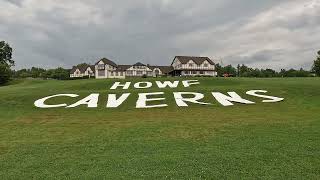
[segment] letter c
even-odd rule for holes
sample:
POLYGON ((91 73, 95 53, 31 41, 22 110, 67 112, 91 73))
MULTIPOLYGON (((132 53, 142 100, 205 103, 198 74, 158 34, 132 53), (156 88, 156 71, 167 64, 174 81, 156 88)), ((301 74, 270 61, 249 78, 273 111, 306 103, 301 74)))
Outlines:
POLYGON ((35 106, 41 108, 48 108, 63 107, 67 106, 67 104, 63 103, 65 104, 49 105, 45 104, 45 101, 51 98, 63 96, 72 97, 77 97, 80 95, 74 94, 56 94, 58 95, 54 95, 43 98, 36 101, 34 103, 35 106))

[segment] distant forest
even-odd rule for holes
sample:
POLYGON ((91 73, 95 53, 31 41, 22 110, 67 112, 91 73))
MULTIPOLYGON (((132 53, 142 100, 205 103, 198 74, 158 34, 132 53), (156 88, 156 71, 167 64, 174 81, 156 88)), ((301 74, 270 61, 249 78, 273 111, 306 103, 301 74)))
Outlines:
MULTIPOLYGON (((245 65, 238 65, 237 67, 231 66, 233 65, 221 66, 220 64, 216 64, 216 70, 219 77, 258 77, 262 78, 281 77, 311 77, 315 76, 314 72, 302 69, 297 70, 293 69, 286 70, 282 68, 279 72, 272 69, 262 69, 252 68, 245 65)), ((70 70, 62 68, 51 69, 47 70, 42 68, 33 67, 30 69, 24 69, 13 71, 13 78, 35 78, 52 79, 65 80, 70 79, 69 74, 70 70)))

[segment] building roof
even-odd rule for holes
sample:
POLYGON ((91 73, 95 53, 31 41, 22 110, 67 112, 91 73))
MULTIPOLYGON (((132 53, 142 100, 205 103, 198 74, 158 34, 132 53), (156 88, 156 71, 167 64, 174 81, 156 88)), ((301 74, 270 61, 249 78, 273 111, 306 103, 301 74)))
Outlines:
POLYGON ((131 65, 118 65, 116 71, 125 71, 129 68, 133 66, 131 65))
POLYGON ((81 65, 73 66, 73 67, 70 72, 70 73, 74 73, 77 69, 81 72, 79 73, 84 73, 87 69, 89 66, 93 72, 94 68, 95 69, 93 65, 93 70, 91 65, 83 64, 79 64, 81 65))
POLYGON ((170 72, 173 71, 173 67, 171 66, 147 66, 152 70, 156 69, 154 68, 158 68, 162 71, 161 72, 165 74, 170 72))
POLYGON ((146 65, 140 62, 138 62, 133 65, 134 66, 146 66, 146 65))
POLYGON ((208 61, 210 64, 214 65, 215 63, 208 57, 204 57, 188 56, 175 56, 174 60, 175 59, 178 58, 178 59, 182 64, 186 64, 191 60, 195 62, 195 63, 199 65, 203 63, 204 61, 208 61))
POLYGON ((86 70, 90 67, 92 71, 95 71, 95 66, 93 65, 81 64, 76 66, 75 67, 74 65, 70 71, 71 75, 72 74, 78 69, 80 72, 81 73, 85 73, 86 70))
POLYGON ((91 70, 94 71, 95 71, 95 65, 90 65, 91 70))
POLYGON ((112 66, 117 67, 117 64, 110 60, 106 58, 103 58, 97 62, 96 65, 101 61, 103 61, 104 64, 107 64, 112 66))
POLYGON ((72 74, 79 68, 77 66, 73 66, 71 70, 70 71, 71 75, 72 74))

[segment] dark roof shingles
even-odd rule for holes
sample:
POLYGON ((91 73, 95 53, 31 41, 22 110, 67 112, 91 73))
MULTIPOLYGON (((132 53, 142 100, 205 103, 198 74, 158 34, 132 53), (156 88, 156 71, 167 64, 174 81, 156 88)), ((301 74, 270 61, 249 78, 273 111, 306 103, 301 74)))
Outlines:
POLYGON ((208 61, 210 64, 214 65, 215 63, 208 57, 204 57, 188 56, 178 56, 174 57, 179 59, 179 60, 182 64, 186 64, 191 60, 195 62, 195 63, 199 65, 203 63, 204 61, 208 61))
POLYGON ((117 67, 117 64, 110 60, 106 58, 103 58, 96 63, 97 64, 101 61, 103 61, 104 65, 105 64, 113 65, 111 66, 117 67))

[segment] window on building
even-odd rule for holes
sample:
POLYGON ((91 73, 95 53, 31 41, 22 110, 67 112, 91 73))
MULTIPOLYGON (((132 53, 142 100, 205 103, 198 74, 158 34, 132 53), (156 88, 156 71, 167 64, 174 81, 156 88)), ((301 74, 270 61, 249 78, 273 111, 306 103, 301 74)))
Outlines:
POLYGON ((208 67, 208 64, 204 64, 204 67, 208 67))
POLYGON ((103 64, 98 64, 98 69, 100 70, 104 70, 105 69, 105 65, 103 64))
POLYGON ((159 75, 160 73, 160 72, 157 68, 155 71, 155 75, 159 75))
POLYGON ((105 76, 105 71, 103 70, 98 70, 98 76, 105 76))
POLYGON ((203 75, 204 73, 204 71, 200 71, 200 74, 203 75))
POLYGON ((189 67, 193 67, 193 64, 191 63, 189 63, 189 67))

